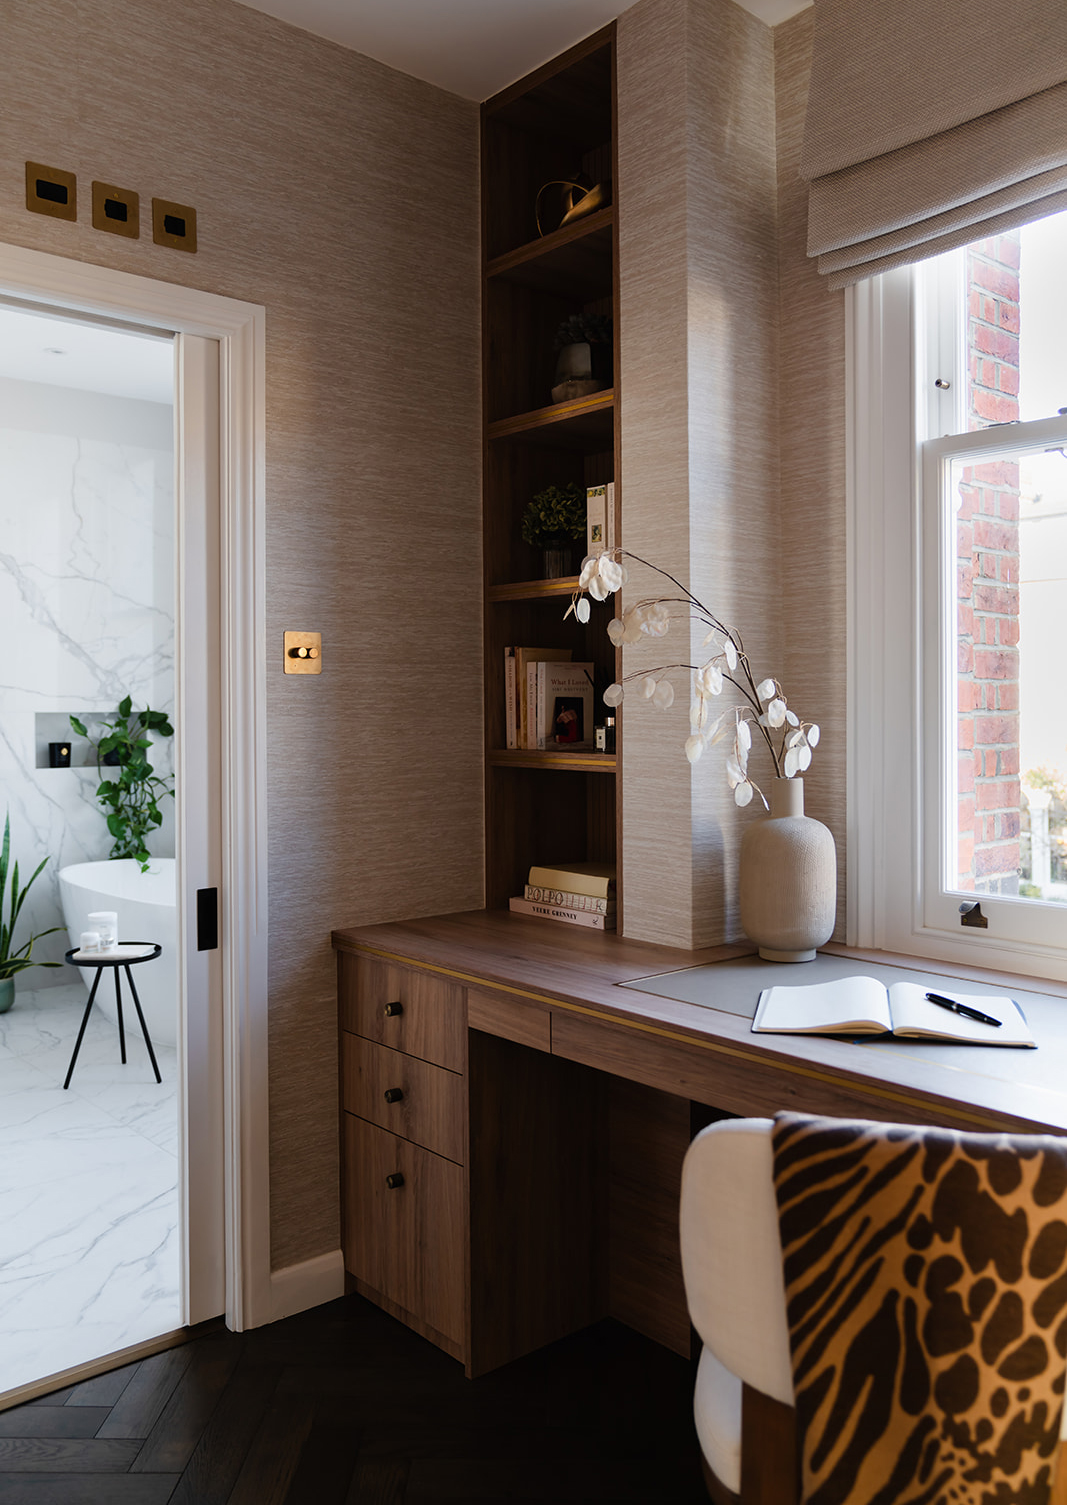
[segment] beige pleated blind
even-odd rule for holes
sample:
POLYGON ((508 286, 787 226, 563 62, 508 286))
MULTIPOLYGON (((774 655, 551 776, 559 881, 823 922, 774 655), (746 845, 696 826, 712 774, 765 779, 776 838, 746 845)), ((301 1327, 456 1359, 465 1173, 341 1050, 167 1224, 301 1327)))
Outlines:
POLYGON ((808 249, 834 288, 1067 208, 1067 0, 815 0, 814 57, 800 173, 810 183, 808 249))

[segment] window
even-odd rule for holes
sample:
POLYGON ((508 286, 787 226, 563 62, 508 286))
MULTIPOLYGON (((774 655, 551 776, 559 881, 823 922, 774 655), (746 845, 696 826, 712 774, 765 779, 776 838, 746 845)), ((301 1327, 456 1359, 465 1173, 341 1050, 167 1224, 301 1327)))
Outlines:
POLYGON ((1067 342, 1067 215, 1061 215, 861 284, 849 292, 852 386, 850 503, 853 539, 850 819, 851 830, 850 936, 855 942, 1067 978, 1067 410, 1067 342), (982 913, 960 911, 978 901, 982 913))

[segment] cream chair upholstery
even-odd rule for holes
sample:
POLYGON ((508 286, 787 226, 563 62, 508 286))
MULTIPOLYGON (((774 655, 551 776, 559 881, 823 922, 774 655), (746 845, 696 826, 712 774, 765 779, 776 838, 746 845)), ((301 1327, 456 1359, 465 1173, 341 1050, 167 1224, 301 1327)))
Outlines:
POLYGON ((680 1224, 682 1266, 690 1317, 703 1343, 695 1388, 694 1413, 700 1447, 714 1476, 732 1493, 740 1494, 742 1382, 791 1407, 793 1394, 773 1173, 770 1119, 732 1119, 713 1123, 695 1138, 686 1155, 682 1172, 680 1224))
MULTIPOLYGON (((708 1126, 692 1141, 683 1164, 680 1213, 681 1257, 689 1314, 703 1342, 694 1395, 694 1415, 700 1448, 715 1479, 734 1495, 741 1496, 742 1384, 788 1406, 794 1402, 776 1202, 773 1184, 772 1119, 725 1119, 708 1126)), ((1067 1441, 1067 1405, 1061 1423, 1061 1440, 1067 1441)))

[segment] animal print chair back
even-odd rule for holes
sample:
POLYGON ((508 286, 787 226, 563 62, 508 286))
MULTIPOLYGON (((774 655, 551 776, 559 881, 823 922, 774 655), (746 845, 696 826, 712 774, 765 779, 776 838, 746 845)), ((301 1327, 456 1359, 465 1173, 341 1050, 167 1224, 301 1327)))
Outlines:
POLYGON ((801 1499, 804 1505, 1047 1505, 1058 1446, 1067 1348, 1067 1141, 1049 1136, 988 1135, 783 1114, 776 1118, 772 1136, 801 1463, 801 1499))

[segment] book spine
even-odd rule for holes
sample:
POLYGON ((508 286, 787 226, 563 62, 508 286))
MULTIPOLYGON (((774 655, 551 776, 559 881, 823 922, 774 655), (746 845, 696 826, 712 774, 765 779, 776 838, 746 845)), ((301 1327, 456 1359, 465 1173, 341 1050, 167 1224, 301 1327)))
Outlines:
POLYGON ((524 897, 529 901, 585 912, 605 914, 614 913, 616 909, 616 902, 615 898, 597 897, 529 883, 525 886, 524 897))
POLYGON ((545 751, 552 745, 548 735, 548 719, 546 699, 549 665, 538 661, 536 679, 535 714, 535 745, 538 750, 545 751))
POLYGON ((575 910, 557 906, 532 902, 522 898, 512 897, 509 902, 512 911, 600 930, 614 930, 616 926, 616 916, 575 910))
POLYGON ((591 555, 602 552, 607 546, 608 532, 607 490, 604 485, 587 487, 587 554, 591 555))
POLYGON ((527 664, 526 671, 526 688, 525 733, 524 745, 527 750, 537 749, 536 728, 537 661, 532 661, 527 664))
POLYGON ((518 746, 517 723, 517 695, 516 668, 514 648, 506 647, 504 651, 505 655, 504 666, 505 717, 506 739, 506 748, 515 750, 518 746))
POLYGON ((614 480, 606 485, 605 510, 605 542, 607 550, 614 550, 616 546, 615 527, 615 484, 614 480))

